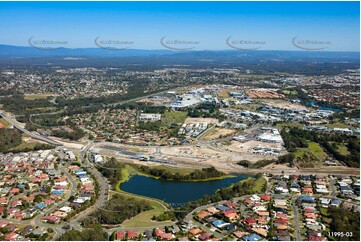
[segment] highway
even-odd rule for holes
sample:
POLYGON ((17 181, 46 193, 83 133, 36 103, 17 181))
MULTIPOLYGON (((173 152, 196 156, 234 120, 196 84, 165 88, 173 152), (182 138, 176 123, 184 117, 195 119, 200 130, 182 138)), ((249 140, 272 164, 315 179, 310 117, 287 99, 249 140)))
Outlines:
POLYGON ((0 116, 6 120, 9 123, 21 132, 28 135, 29 136, 34 139, 42 141, 55 146, 61 146, 61 144, 49 138, 43 136, 34 132, 31 132, 27 130, 17 121, 16 120, 9 117, 2 112, 0 112, 0 116))

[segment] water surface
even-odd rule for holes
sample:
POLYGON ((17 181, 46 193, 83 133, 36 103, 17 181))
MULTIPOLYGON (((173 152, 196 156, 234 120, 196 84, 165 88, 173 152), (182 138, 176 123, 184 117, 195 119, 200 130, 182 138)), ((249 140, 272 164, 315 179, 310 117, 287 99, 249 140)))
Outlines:
POLYGON ((221 188, 230 186, 232 184, 242 180, 246 179, 252 175, 236 175, 235 177, 231 177, 217 180, 198 182, 170 181, 162 179, 157 179, 145 176, 139 175, 133 175, 129 180, 125 182, 120 185, 120 189, 124 191, 136 194, 159 199, 164 201, 168 203, 174 203, 176 204, 183 203, 201 198, 206 194, 210 195, 214 194, 216 190, 221 188))

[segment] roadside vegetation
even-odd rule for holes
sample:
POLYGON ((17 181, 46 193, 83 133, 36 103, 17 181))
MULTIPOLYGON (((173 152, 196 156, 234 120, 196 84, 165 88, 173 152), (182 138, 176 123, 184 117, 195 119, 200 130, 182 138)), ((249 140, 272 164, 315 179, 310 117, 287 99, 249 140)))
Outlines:
POLYGON ((290 167, 294 166, 295 154, 291 153, 278 157, 278 159, 262 160, 252 163, 247 160, 242 160, 236 163, 239 165, 243 166, 247 168, 254 168, 252 169, 258 168, 262 168, 273 163, 280 164, 289 164, 290 167))
POLYGON ((107 241, 109 240, 108 235, 102 228, 99 224, 94 226, 80 231, 72 229, 65 232, 58 240, 61 241, 107 241))

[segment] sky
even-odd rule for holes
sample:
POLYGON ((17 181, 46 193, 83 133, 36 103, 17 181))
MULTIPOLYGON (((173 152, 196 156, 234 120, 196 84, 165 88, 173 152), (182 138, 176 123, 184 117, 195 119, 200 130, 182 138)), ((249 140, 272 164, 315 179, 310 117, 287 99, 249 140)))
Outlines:
POLYGON ((259 47, 266 50, 300 50, 293 44, 292 39, 303 40, 321 41, 328 51, 360 51, 360 6, 358 1, 353 2, 0 2, 0 44, 24 46, 29 46, 29 39, 64 41, 64 47, 73 48, 97 47, 95 43, 96 38, 105 40, 124 41, 132 42, 131 48, 138 49, 165 49, 160 40, 172 40, 191 41, 194 50, 222 50, 231 49, 226 41, 229 37, 234 40, 256 41, 259 47))

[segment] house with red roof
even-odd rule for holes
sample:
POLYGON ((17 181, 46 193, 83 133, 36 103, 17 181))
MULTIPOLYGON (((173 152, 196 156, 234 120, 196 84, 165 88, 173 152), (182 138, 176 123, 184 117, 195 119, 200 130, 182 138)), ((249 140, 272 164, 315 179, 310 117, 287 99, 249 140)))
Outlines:
POLYGON ((14 217, 17 219, 21 219, 19 220, 23 219, 26 215, 26 213, 21 211, 17 212, 14 214, 14 217))
POLYGON ((202 232, 203 231, 199 228, 196 228, 189 230, 189 234, 190 233, 194 236, 202 232))
POLYGON ((11 203, 11 207, 21 206, 22 204, 22 200, 18 199, 19 200, 13 200, 11 203))
POLYGON ((12 195, 16 195, 16 194, 20 193, 20 189, 18 188, 14 188, 9 191, 12 195))
POLYGON ((253 201, 248 198, 247 198, 243 200, 244 203, 249 206, 253 204, 253 201))
POLYGON ((138 234, 137 230, 130 230, 128 231, 127 232, 127 239, 132 239, 138 237, 138 234))
POLYGON ((14 232, 11 232, 5 235, 5 240, 8 241, 13 241, 18 240, 16 239, 20 236, 18 234, 14 232))
POLYGON ((0 228, 3 228, 7 226, 8 224, 8 222, 6 222, 0 221, 0 228))
POLYGON ((0 200, 0 204, 3 205, 7 205, 8 203, 8 198, 6 197, 1 197, 0 200))
POLYGON ((267 195, 261 195, 260 197, 262 201, 267 202, 269 202, 271 198, 271 196, 267 195))
POLYGON ((198 238, 199 240, 204 241, 209 240, 210 239, 212 235, 209 233, 203 233, 199 235, 198 238))
POLYGON ((243 222, 246 226, 251 227, 255 226, 256 224, 256 223, 255 219, 251 218, 246 218, 248 219, 243 220, 243 222))
POLYGON ((288 223, 289 223, 287 219, 285 219, 279 218, 275 220, 274 223, 277 224, 288 225, 288 223))
POLYGON ((125 231, 117 231, 115 234, 115 240, 121 240, 125 239, 126 233, 125 231))
POLYGON ((302 193, 305 194, 309 195, 313 195, 313 191, 312 188, 309 187, 305 187, 302 189, 302 193))
POLYGON ((197 216, 198 218, 203 219, 211 215, 210 213, 206 211, 204 211, 200 212, 197 216))
POLYGON ((174 238, 174 235, 171 233, 164 233, 159 236, 161 239, 162 240, 170 240, 174 238))
POLYGON ((60 222, 61 218, 56 216, 50 215, 44 217, 43 218, 42 216, 41 221, 45 222, 56 223, 60 222))

